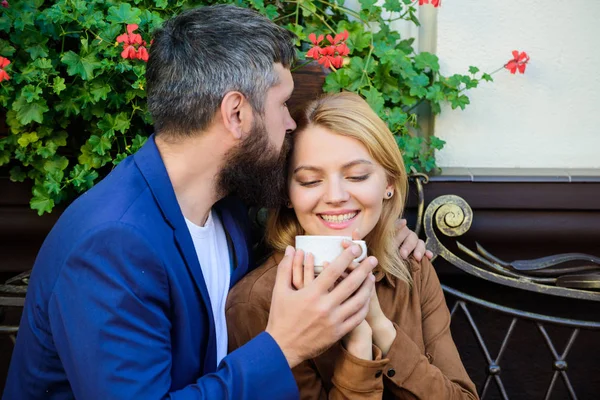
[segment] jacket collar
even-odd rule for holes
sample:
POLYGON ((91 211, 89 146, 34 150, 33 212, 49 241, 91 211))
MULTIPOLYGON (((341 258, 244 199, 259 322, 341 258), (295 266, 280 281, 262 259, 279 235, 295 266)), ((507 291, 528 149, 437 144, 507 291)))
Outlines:
POLYGON ((215 327, 211 304, 208 292, 192 239, 180 207, 177 201, 175 193, 163 161, 156 145, 154 135, 151 135, 141 149, 133 156, 136 164, 152 193, 165 220, 174 231, 176 245, 201 295, 209 321, 209 340, 207 354, 203 372, 208 373, 216 370, 216 344, 215 327))

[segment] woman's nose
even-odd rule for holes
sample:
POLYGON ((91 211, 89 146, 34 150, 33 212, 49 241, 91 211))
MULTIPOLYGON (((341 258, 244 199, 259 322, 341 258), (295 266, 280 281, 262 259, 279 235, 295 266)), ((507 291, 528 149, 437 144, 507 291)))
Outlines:
POLYGON ((339 204, 348 201, 349 197, 349 193, 345 189, 342 183, 337 181, 329 183, 326 194, 325 199, 326 203, 331 204, 339 204))

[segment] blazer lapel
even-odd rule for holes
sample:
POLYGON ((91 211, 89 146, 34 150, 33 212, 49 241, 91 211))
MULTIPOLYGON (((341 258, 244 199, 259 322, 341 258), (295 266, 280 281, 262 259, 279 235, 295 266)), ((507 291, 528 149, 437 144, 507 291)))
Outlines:
POLYGON ((221 218, 222 223, 228 237, 228 243, 230 247, 230 262, 233 267, 230 280, 230 288, 245 275, 248 271, 250 260, 248 250, 248 245, 244 234, 238 222, 227 205, 227 197, 214 205, 221 218))
POLYGON ((175 242, 202 298, 209 325, 209 341, 207 351, 207 356, 204 361, 204 373, 209 373, 216 370, 216 340, 214 318, 208 292, 192 239, 177 200, 170 180, 152 134, 138 152, 134 154, 134 159, 155 198, 164 218, 174 231, 175 242))

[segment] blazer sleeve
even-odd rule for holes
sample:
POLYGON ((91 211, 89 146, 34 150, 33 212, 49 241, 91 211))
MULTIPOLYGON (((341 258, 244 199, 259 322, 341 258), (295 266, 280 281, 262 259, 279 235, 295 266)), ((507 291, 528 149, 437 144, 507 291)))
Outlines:
POLYGON ((62 268, 50 298, 48 312, 53 339, 75 397, 90 399, 210 399, 225 398, 246 399, 255 398, 257 392, 274 399, 297 398, 297 389, 287 361, 275 341, 266 333, 261 334, 244 346, 224 358, 216 372, 200 377, 193 383, 180 390, 171 392, 171 360, 169 286, 165 269, 161 259, 141 232, 127 224, 114 222, 95 229, 74 245, 62 268))
POLYGON ((469 377, 463 365, 456 347, 451 336, 450 327, 450 315, 439 280, 432 265, 425 256, 421 264, 421 279, 413 283, 420 286, 422 317, 422 325, 425 349, 425 355, 406 333, 395 322, 396 337, 389 351, 386 356, 387 362, 384 369, 384 384, 395 396, 404 398, 411 393, 415 398, 432 399, 479 399, 475 386, 469 377))

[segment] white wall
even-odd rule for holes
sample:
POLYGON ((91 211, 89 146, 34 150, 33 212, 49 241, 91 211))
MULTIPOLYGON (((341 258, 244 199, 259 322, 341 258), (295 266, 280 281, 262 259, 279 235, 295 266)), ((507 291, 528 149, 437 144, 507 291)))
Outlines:
POLYGON ((494 75, 494 83, 485 83, 469 92, 471 103, 464 111, 445 108, 436 120, 435 134, 447 141, 446 147, 437 154, 438 165, 458 167, 496 167, 567 168, 600 168, 600 0, 445 0, 438 11, 437 50, 443 74, 466 73, 469 64, 491 72, 510 59, 512 50, 527 51, 532 58, 524 75, 511 75, 506 69, 494 75))

